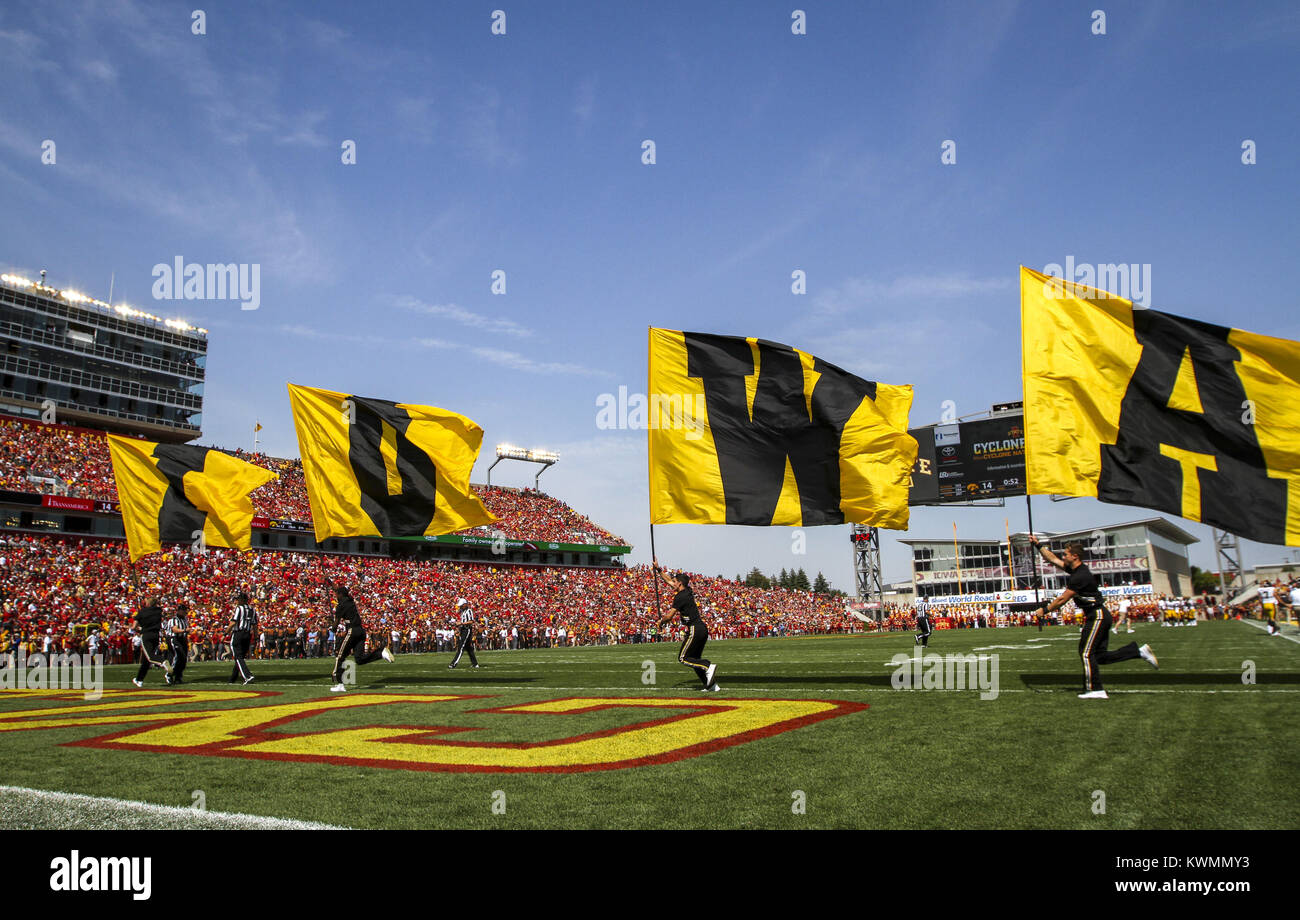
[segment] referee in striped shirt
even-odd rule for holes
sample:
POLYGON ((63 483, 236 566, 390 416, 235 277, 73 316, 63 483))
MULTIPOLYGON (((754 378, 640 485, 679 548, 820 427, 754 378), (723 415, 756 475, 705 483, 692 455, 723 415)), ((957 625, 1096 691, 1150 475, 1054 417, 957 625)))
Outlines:
POLYGON ((165 682, 170 685, 183 683, 183 674, 188 658, 188 634, 189 630, 188 607, 186 601, 177 601, 173 613, 163 623, 163 634, 168 644, 171 669, 165 677, 165 682))
POLYGON ((915 637, 915 644, 919 645, 924 648, 928 648, 928 641, 932 633, 932 625, 927 611, 923 608, 919 608, 916 614, 916 626, 919 632, 915 637))
POLYGON ((228 682, 233 683, 241 679, 243 684, 248 684, 255 679, 245 662, 250 650, 252 633, 257 629, 258 619, 256 613, 250 603, 248 593, 241 591, 235 597, 237 604, 233 617, 233 626, 230 647, 235 664, 228 682))
POLYGON ((473 668, 479 668, 474 647, 474 613, 468 601, 464 598, 458 598, 457 603, 457 608, 459 624, 459 634, 457 644, 457 649, 453 662, 449 665, 449 669, 455 669, 463 654, 467 651, 473 668))

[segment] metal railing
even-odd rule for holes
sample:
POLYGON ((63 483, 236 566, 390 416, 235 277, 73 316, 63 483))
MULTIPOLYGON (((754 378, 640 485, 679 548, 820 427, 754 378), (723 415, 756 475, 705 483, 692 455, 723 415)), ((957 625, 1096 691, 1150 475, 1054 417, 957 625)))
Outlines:
POLYGON ((175 374, 196 381, 203 381, 206 371, 197 365, 167 360, 155 356, 97 344, 91 345, 80 344, 66 336, 9 321, 0 321, 0 334, 15 339, 80 354, 85 354, 146 369, 175 374))
POLYGON ((180 391, 129 381, 123 381, 102 375, 86 373, 70 368, 53 366, 18 356, 0 356, 0 371, 22 375, 29 378, 61 383, 80 389, 86 389, 107 394, 121 395, 176 407, 197 410, 201 408, 202 397, 180 391))

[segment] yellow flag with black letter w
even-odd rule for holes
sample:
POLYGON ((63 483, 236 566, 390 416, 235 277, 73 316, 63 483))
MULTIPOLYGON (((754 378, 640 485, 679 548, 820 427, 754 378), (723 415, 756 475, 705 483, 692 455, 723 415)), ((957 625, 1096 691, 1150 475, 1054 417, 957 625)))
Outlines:
POLYGON ((909 479, 918 444, 907 432, 912 388, 866 381, 810 354, 767 340, 650 328, 649 333, 649 384, 646 405, 652 523, 676 523, 810 526, 851 522, 897 529, 907 528, 909 479))
POLYGON ((1095 496, 1098 500, 1157 509, 1265 543, 1300 545, 1300 344, 1138 307, 1115 295, 1021 268, 1021 289, 1027 492, 1095 496))
POLYGON ((108 435, 110 455, 132 562, 147 554, 159 551, 164 541, 249 550, 254 509, 248 494, 277 477, 274 473, 216 450, 187 445, 169 445, 108 435))
POLYGON ((481 445, 483 430, 463 415, 434 407, 405 404, 290 384, 288 388, 317 540, 351 536, 434 536, 497 521, 470 489, 469 478, 481 445))

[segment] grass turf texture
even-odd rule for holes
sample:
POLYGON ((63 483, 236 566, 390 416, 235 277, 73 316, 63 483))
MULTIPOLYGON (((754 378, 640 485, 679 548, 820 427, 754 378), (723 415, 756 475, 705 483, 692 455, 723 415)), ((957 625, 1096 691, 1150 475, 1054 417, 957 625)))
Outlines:
MULTIPOLYGON (((0 733, 0 760, 7 785, 184 806, 202 789, 208 809, 360 827, 511 828, 1290 828, 1300 825, 1300 793, 1290 781, 1300 767, 1300 645, 1237 621, 1173 629, 1141 624, 1132 637, 1112 634, 1112 648, 1131 638, 1152 644, 1161 661, 1157 672, 1140 659, 1102 668, 1110 701, 1079 701, 1078 628, 939 631, 933 635, 930 653, 997 653, 1001 693, 996 700, 981 700, 978 691, 893 690, 890 657, 913 652, 912 635, 720 641, 708 643, 724 693, 704 695, 671 644, 480 653, 483 669, 447 671, 450 655, 409 655, 359 668, 354 693, 477 694, 486 699, 366 707, 325 713, 279 727, 295 734, 377 724, 473 727, 456 738, 504 744, 558 739, 674 714, 671 710, 615 709, 568 715, 525 716, 475 713, 470 711, 574 696, 824 699, 869 704, 869 708, 676 762, 584 773, 448 773, 64 746, 131 727, 102 725, 0 733), (641 683, 645 660, 656 663, 656 685, 641 683), (1256 684, 1241 682, 1246 660, 1255 662, 1256 684), (806 814, 792 812, 796 790, 806 795, 806 814), (1097 789, 1105 793, 1105 814, 1093 813, 1097 789)), ((182 707, 196 709, 274 704, 328 698, 330 659, 252 662, 257 690, 278 694, 253 701, 182 707)), ((185 690, 228 691, 229 663, 190 664, 185 690)), ((81 702, 52 703, 0 693, 0 712, 81 702)), ((105 689, 129 689, 133 666, 105 669, 105 689)), ((0 795, 0 827, 16 823, 0 795)), ((164 690, 161 671, 153 672, 146 687, 164 690)))

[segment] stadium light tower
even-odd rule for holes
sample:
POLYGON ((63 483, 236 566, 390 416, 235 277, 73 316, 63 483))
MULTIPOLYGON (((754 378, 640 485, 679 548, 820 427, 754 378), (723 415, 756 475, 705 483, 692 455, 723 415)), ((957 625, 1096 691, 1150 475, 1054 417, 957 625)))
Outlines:
POLYGON ((535 477, 535 489, 540 490, 539 483, 540 475, 559 460, 559 455, 555 452, 538 449, 526 449, 507 444, 499 444, 496 448, 497 458, 487 471, 487 485, 491 487, 491 470, 503 460, 516 460, 540 464, 542 468, 537 473, 535 477))
POLYGON ((1216 550, 1216 561, 1219 571, 1220 590, 1223 604, 1227 604, 1236 593, 1245 590, 1245 582, 1242 570, 1240 545, 1236 535, 1226 532, 1221 532, 1216 528, 1211 528, 1216 550))
POLYGON ((854 524, 850 536, 853 545, 856 588, 858 600, 863 603, 876 605, 873 617, 878 620, 883 619, 883 590, 878 528, 854 524))

